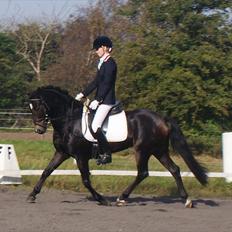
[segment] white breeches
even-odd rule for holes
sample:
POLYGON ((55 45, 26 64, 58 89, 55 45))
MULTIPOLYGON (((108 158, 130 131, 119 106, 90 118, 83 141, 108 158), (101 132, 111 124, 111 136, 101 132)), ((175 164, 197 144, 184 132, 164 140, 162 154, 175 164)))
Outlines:
POLYGON ((97 108, 97 110, 94 117, 92 124, 92 129, 95 134, 97 130, 97 129, 101 127, 108 113, 112 107, 112 105, 108 105, 102 104, 97 108))

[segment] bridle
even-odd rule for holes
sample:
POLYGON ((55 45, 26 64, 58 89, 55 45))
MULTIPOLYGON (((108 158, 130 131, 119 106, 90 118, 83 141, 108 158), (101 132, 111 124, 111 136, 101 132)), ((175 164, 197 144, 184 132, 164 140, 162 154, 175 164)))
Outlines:
MULTIPOLYGON (((33 101, 36 102, 36 101, 41 103, 39 104, 42 105, 45 107, 46 112, 45 117, 39 117, 35 122, 34 120, 34 124, 43 128, 46 129, 47 127, 48 122, 51 121, 59 120, 63 118, 67 118, 66 117, 65 115, 54 117, 50 117, 49 114, 50 108, 44 100, 40 98, 31 98, 30 101, 33 102, 33 101)), ((71 112, 73 112, 73 106, 74 102, 73 100, 71 107, 71 112)), ((30 109, 32 110, 32 108, 30 105, 30 109)))
MULTIPOLYGON (((48 114, 49 110, 49 106, 46 103, 46 102, 39 98, 33 98, 29 100, 32 102, 42 102, 39 104, 44 106, 46 111, 45 116, 46 117, 38 117, 37 120, 34 121, 34 124, 45 129, 47 129, 47 125, 50 119, 49 118, 48 114)), ((30 110, 32 111, 33 108, 33 104, 32 106, 30 102, 29 106, 30 104, 30 110)))

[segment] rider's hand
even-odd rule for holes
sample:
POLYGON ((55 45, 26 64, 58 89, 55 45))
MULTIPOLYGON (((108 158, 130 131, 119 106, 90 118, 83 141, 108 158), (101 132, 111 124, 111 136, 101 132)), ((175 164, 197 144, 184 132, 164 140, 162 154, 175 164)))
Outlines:
POLYGON ((94 100, 90 103, 89 108, 91 108, 92 110, 96 110, 99 104, 100 103, 96 100, 94 100))
POLYGON ((76 95, 75 99, 78 101, 79 101, 85 96, 81 93, 80 93, 76 95))

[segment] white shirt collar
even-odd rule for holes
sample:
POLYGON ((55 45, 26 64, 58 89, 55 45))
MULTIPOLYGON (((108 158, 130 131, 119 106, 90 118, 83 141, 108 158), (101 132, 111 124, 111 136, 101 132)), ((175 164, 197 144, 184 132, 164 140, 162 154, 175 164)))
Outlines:
POLYGON ((110 54, 109 53, 105 53, 99 60, 98 66, 98 70, 100 70, 100 68, 104 61, 108 59, 109 56, 110 58, 110 54))

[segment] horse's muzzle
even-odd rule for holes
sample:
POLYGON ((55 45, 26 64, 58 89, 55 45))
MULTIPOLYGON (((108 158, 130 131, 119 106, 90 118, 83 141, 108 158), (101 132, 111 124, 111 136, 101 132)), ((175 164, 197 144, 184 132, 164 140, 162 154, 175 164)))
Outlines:
POLYGON ((44 134, 45 133, 47 128, 43 126, 39 125, 35 125, 35 133, 42 134, 44 134))

